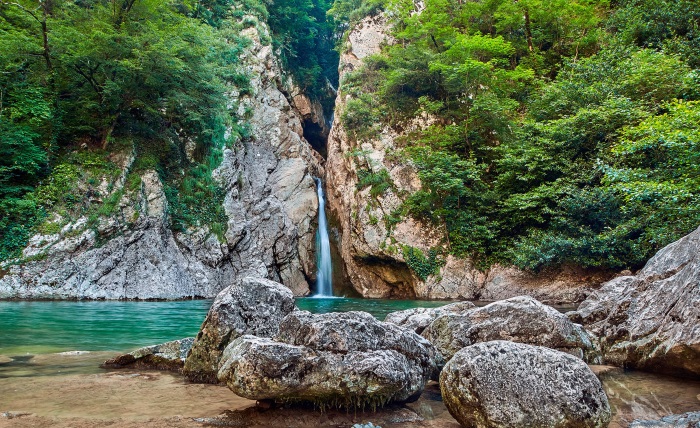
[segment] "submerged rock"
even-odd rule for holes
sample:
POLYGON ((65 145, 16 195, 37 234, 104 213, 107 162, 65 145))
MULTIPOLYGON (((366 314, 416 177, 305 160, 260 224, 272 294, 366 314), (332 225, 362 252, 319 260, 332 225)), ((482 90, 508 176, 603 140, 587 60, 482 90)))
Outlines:
POLYGON ((559 427, 606 427, 611 419, 611 410, 600 381, 584 362, 568 354, 542 347, 504 341, 492 341, 467 347, 458 352, 446 365, 440 376, 440 384, 444 402, 450 412, 464 427, 559 427))
POLYGON ((434 320, 443 315, 454 313, 458 314, 477 308, 472 302, 466 301, 464 302, 458 302, 435 308, 414 308, 390 313, 386 316, 384 321, 392 323, 413 330, 420 335, 434 320))
POLYGON ((658 420, 643 420, 645 421, 635 420, 630 424, 629 428, 700 428, 700 412, 689 412, 681 415, 672 415, 664 417, 658 420))
POLYGON ((367 312, 315 314, 298 310, 286 317, 274 339, 246 336, 238 338, 225 349, 218 375, 219 380, 226 383, 233 392, 246 398, 282 402, 308 402, 322 407, 359 408, 381 406, 390 402, 403 402, 417 399, 435 368, 434 358, 435 352, 431 344, 417 334, 392 324, 378 321, 367 312))
POLYGON ((253 334, 262 337, 273 337, 278 331, 279 325, 283 318, 295 310, 293 294, 288 288, 281 284, 262 278, 246 277, 219 293, 211 307, 186 360, 183 372, 189 380, 198 382, 215 383, 220 358, 225 347, 231 342, 242 335, 253 334))
POLYGON ((424 330, 422 335, 434 344, 446 361, 463 348, 476 343, 497 340, 504 340, 548 347, 571 353, 583 359, 585 353, 592 353, 593 346, 587 334, 580 325, 572 323, 566 316, 555 309, 545 305, 530 297, 522 296, 492 303, 486 306, 461 313, 446 314, 437 318, 424 330))
POLYGON ((185 359, 195 339, 190 337, 165 343, 141 348, 126 354, 115 357, 104 362, 101 366, 103 368, 124 368, 128 367, 146 369, 180 371, 184 365, 185 359))
POLYGON ((569 316, 582 324, 599 338, 604 358, 607 363, 627 367, 684 376, 700 377, 700 292, 700 228, 692 233, 660 250, 637 275, 620 277, 609 282, 580 305, 579 309, 569 316))

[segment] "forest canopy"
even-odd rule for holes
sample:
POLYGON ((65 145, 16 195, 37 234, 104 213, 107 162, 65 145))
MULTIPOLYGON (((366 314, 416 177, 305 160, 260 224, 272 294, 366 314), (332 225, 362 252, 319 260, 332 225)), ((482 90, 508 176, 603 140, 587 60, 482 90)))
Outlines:
MULTIPOLYGON (((342 34, 365 16, 383 12, 390 18, 393 41, 339 84, 350 97, 340 117, 350 136, 359 143, 376 138, 384 126, 400 129, 416 117, 429 119, 430 127, 404 136, 398 156, 415 166, 424 188, 406 197, 400 209, 388 216, 390 222, 409 216, 433 222, 447 232, 437 258, 449 253, 475 259, 483 268, 498 262, 535 270, 568 263, 613 269, 638 268, 657 250, 700 225, 699 164, 700 82, 700 3, 694 0, 429 0, 422 2, 407 0, 0 0, 0 260, 14 258, 52 210, 83 206, 85 196, 71 193, 71 185, 85 168, 111 173, 110 155, 132 145, 136 158, 133 170, 155 169, 163 181, 175 230, 202 224, 221 237, 227 223, 221 204, 223 193, 210 174, 220 162, 223 148, 248 135, 246 120, 227 100, 226 91, 250 92, 248 77, 237 62, 251 40, 239 36, 253 14, 270 25, 270 42, 299 89, 321 101, 329 114, 336 86, 338 51, 344 49, 342 34), (195 144, 194 160, 184 155, 186 144, 195 144)), ((360 181, 377 197, 393 186, 388 172, 361 172, 360 181)), ((113 207, 114 200, 100 209, 103 216, 113 207)))
POLYGON ((564 264, 617 269, 638 268, 661 247, 690 232, 700 224, 699 127, 700 69, 700 3, 692 0, 537 0, 425 1, 419 14, 412 0, 391 0, 378 4, 372 1, 337 0, 331 10, 339 21, 353 22, 360 18, 352 10, 384 11, 391 21, 393 41, 342 82, 341 88, 353 96, 341 116, 345 127, 357 142, 374 139, 385 125, 401 130, 415 117, 424 117, 432 125, 405 137, 399 155, 414 164, 423 183, 422 190, 408 196, 393 220, 409 215, 435 223, 447 231, 446 252, 475 259, 484 267, 500 262, 534 270, 564 264))

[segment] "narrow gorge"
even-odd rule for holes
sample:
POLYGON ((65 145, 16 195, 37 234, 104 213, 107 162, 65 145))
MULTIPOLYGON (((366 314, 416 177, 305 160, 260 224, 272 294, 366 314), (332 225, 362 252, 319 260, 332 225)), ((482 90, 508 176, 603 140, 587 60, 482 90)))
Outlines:
MULTIPOLYGON (((578 302, 593 287, 611 276, 611 272, 576 268, 555 269, 544 274, 532 274, 510 267, 495 266, 485 270, 477 269, 470 260, 447 256, 439 270, 423 278, 412 268, 405 249, 426 253, 445 245, 445 232, 428 222, 407 218, 388 228, 387 217, 402 204, 401 195, 420 190, 420 182, 410 162, 389 159, 400 135, 388 128, 378 139, 360 146, 344 131, 341 116, 348 99, 341 85, 335 101, 333 120, 327 119, 321 103, 302 92, 283 69, 271 46, 263 41, 270 36, 266 25, 251 14, 246 16, 248 28, 240 34, 251 42, 241 55, 241 66, 250 77, 251 94, 227 94, 230 102, 249 123, 251 135, 223 152, 223 159, 211 175, 224 190, 223 207, 226 217, 226 231, 220 239, 205 225, 184 231, 173 231, 162 182, 155 170, 140 171, 140 186, 131 190, 126 182, 136 155, 129 146, 109 157, 120 173, 116 176, 97 176, 99 184, 80 183, 82 191, 94 194, 91 205, 117 197, 115 213, 100 218, 95 227, 89 224, 87 217, 71 218, 56 214, 41 227, 53 231, 32 236, 18 263, 6 262, 6 272, 0 279, 0 298, 105 299, 161 299, 213 297, 231 281, 251 274, 285 283, 297 296, 309 295, 317 282, 319 244, 316 238, 318 220, 317 176, 326 187, 335 267, 333 274, 340 293, 375 298, 466 299, 493 300, 526 294, 551 302, 578 302), (393 185, 379 196, 371 195, 371 188, 358 186, 358 175, 368 171, 377 174, 387 171, 393 185), (353 154, 361 150, 362 160, 353 154)), ((350 32, 339 63, 340 79, 361 66, 363 58, 376 53, 388 39, 389 23, 380 15, 364 19, 350 32)))
POLYGON ((0 0, 0 427, 119 428, 279 427, 368 428, 625 428, 660 427, 694 428, 700 424, 700 113, 700 4, 695 0, 418 0, 164 0, 0 0))

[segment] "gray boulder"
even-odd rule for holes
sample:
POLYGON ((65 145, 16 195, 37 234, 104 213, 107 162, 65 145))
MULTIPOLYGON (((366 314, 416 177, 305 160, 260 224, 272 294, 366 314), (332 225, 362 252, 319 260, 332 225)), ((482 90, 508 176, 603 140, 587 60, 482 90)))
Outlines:
POLYGON ((505 340, 547 347, 571 353, 582 359, 586 353, 592 360, 594 352, 590 339, 581 326, 573 323, 562 313, 526 295, 492 303, 486 306, 457 314, 448 314, 438 317, 424 330, 422 335, 434 344, 446 361, 463 348, 477 343, 495 340, 505 340))
POLYGON ((350 408, 378 407, 390 402, 405 402, 418 398, 435 368, 434 358, 435 352, 431 344, 415 333, 392 324, 378 321, 368 313, 360 312, 313 314, 303 311, 297 311, 287 316, 280 326, 279 332, 274 340, 252 336, 239 337, 225 349, 218 374, 219 380, 226 383, 233 392, 248 399, 312 403, 323 408, 329 407, 350 408))
POLYGON ((185 359, 194 342, 194 338, 190 337, 161 344, 140 348, 132 352, 115 357, 104 362, 100 367, 107 368, 132 368, 162 370, 180 371, 184 364, 185 359))
POLYGON ((454 313, 459 314, 477 308, 472 302, 465 301, 450 304, 436 308, 414 308, 390 313, 386 316, 384 321, 399 325, 412 330, 420 335, 434 320, 443 315, 454 313))
POLYGON ((458 352, 446 365, 440 376, 440 385, 444 402, 450 412, 463 426, 488 428, 515 427, 577 427, 606 427, 611 419, 611 412, 607 397, 598 378, 583 361, 568 354, 542 347, 504 341, 492 341, 467 347, 458 352))
POLYGON ((690 412, 680 415, 673 415, 664 417, 658 420, 643 420, 645 421, 635 420, 630 424, 629 428, 700 428, 700 412, 690 412))
POLYGON ((293 294, 288 288, 281 284, 262 278, 246 277, 219 293, 211 307, 186 360, 183 372, 190 381, 215 383, 221 354, 227 345, 238 337, 248 334, 252 334, 262 337, 271 337, 275 335, 283 318, 295 310, 293 294))
POLYGON ((635 276, 625 276, 613 279, 583 302, 575 313, 570 314, 570 318, 585 325, 587 329, 599 338, 602 353, 606 362, 615 365, 682 376, 700 377, 700 295, 700 228, 692 233, 660 250, 635 276))

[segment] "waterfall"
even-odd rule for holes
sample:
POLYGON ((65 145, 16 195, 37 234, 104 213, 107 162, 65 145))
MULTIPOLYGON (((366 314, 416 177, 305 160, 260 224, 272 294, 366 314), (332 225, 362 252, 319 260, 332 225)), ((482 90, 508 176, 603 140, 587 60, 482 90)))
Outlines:
POLYGON ((330 246, 326 216, 325 211, 325 196, 323 190, 322 182, 319 178, 315 178, 319 205, 318 210, 318 229, 316 235, 317 263, 317 276, 316 297, 333 297, 332 282, 332 270, 330 246))

